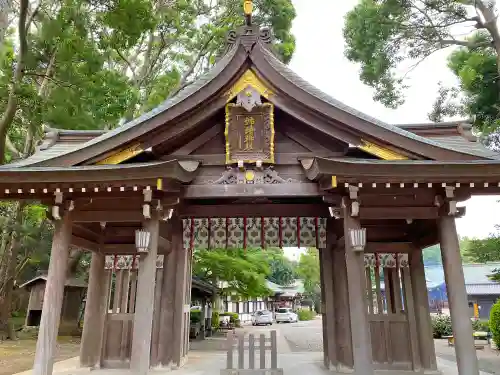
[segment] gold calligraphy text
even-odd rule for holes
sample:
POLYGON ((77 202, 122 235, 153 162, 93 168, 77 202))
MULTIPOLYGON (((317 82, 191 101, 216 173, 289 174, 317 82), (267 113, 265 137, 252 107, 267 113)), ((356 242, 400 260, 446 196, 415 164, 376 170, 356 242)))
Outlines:
POLYGON ((253 145, 255 138, 255 120, 254 118, 249 116, 244 119, 244 150, 246 151, 253 150, 253 145))

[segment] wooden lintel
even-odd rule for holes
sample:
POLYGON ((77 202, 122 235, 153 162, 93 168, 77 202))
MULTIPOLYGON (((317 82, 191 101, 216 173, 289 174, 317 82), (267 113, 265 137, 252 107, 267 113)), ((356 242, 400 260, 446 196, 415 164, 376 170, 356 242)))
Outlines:
POLYGON ((189 199, 198 199, 203 198, 207 199, 232 197, 236 198, 245 197, 260 197, 264 198, 279 197, 303 197, 320 196, 322 195, 316 183, 285 183, 281 184, 248 184, 220 185, 209 184, 203 185, 190 185, 186 187, 184 198, 189 199))
POLYGON ((321 204, 233 204, 235 205, 228 204, 226 205, 185 205, 180 209, 179 216, 184 217, 259 217, 268 216, 295 217, 299 216, 308 217, 329 217, 328 206, 321 204))
MULTIPOLYGON (((275 165, 300 165, 299 160, 301 158, 313 158, 318 156, 328 158, 341 157, 345 154, 341 152, 328 151, 330 152, 310 152, 288 153, 275 153, 275 165)), ((185 160, 190 159, 200 161, 204 167, 211 166, 225 166, 226 164, 225 154, 192 154, 181 157, 185 160)), ((179 157, 174 154, 161 156, 160 159, 165 161, 174 160, 179 157)))
POLYGON ((368 242, 365 247, 365 252, 368 253, 410 253, 413 248, 413 244, 410 242, 368 242))
POLYGON ((365 207, 361 206, 359 212, 359 218, 363 220, 364 219, 438 219, 438 207, 365 207))
POLYGON ((92 241, 73 235, 71 240, 71 244, 77 247, 85 249, 91 251, 98 251, 99 247, 100 246, 96 243, 92 241))
MULTIPOLYGON (((118 244, 112 243, 114 244, 106 244, 102 246, 100 252, 107 255, 136 255, 138 254, 136 246, 134 243, 122 243, 118 244)), ((158 255, 167 254, 169 250, 162 247, 158 247, 158 255)))
POLYGON ((144 218, 142 211, 138 208, 137 210, 131 211, 78 211, 74 212, 73 216, 73 221, 82 223, 99 222, 104 222, 108 223, 117 222, 142 222, 144 218))

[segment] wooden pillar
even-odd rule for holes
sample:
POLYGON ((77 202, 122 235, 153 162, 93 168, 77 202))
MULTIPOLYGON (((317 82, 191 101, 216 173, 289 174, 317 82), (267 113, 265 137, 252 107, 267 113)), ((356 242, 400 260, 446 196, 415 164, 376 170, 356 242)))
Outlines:
POLYGON ((339 372, 348 371, 353 368, 353 356, 351 326, 347 277, 345 253, 345 248, 342 246, 332 250, 333 268, 333 275, 335 318, 336 347, 337 369, 339 372))
POLYGON ((54 222, 55 228, 53 238, 48 274, 45 289, 42 311, 34 361, 33 372, 34 375, 51 375, 53 370, 53 364, 56 346, 57 334, 58 333, 67 271, 72 222, 71 217, 71 211, 67 211, 60 220, 54 222))
POLYGON ((355 373, 359 375, 368 375, 373 374, 372 351, 371 344, 370 325, 368 320, 367 305, 365 300, 366 286, 364 264, 364 251, 355 251, 352 247, 350 236, 350 230, 360 228, 360 223, 358 219, 351 216, 351 201, 345 198, 343 202, 344 210, 344 226, 345 254, 347 275, 352 337, 354 366, 355 373))
POLYGON ((181 367, 185 363, 189 342, 189 316, 190 308, 189 301, 190 297, 189 293, 191 276, 191 253, 190 249, 184 249, 182 238, 182 221, 178 218, 172 218, 172 241, 173 251, 177 251, 176 260, 175 291, 174 306, 173 337, 172 343, 173 347, 173 356, 172 361, 174 367, 181 367))
POLYGON ((328 354, 328 350, 329 344, 328 344, 327 321, 328 318, 326 312, 325 289, 325 279, 324 281, 325 276, 324 271, 325 263, 323 259, 324 255, 323 254, 324 249, 319 249, 319 255, 320 277, 321 300, 322 302, 321 308, 322 322, 323 352, 324 365, 328 370, 330 367, 330 363, 328 354))
POLYGON ((177 246, 174 241, 175 237, 172 240, 172 250, 165 256, 162 281, 161 304, 159 340, 158 345, 158 352, 159 364, 165 367, 172 367, 173 349, 173 344, 174 310, 175 292, 176 288, 175 284, 176 264, 177 251, 175 250, 177 246))
POLYGON ((157 366, 159 363, 159 354, 158 349, 160 330, 161 304, 161 299, 163 282, 163 270, 158 268, 156 271, 156 280, 154 302, 154 310, 152 331, 151 350, 151 367, 157 366))
POLYGON ((425 272, 421 249, 414 248, 410 254, 410 275, 414 300, 415 315, 417 328, 418 344, 421 362, 423 369, 429 371, 437 371, 437 364, 432 329, 432 325, 429 308, 425 272))
POLYGON ((323 316, 327 320, 323 322, 327 340, 324 346, 325 358, 329 359, 325 366, 329 369, 336 369, 337 363, 337 351, 335 327, 334 282, 333 277, 333 251, 335 244, 335 236, 333 232, 333 219, 328 219, 327 243, 327 247, 320 250, 320 261, 322 264, 321 271, 323 284, 322 288, 324 296, 323 303, 325 310, 323 316))
POLYGON ((456 230, 455 218, 452 216, 442 216, 439 220, 439 228, 441 247, 442 260, 444 271, 452 324, 453 334, 455 338, 455 350, 456 354, 458 371, 459 375, 479 375, 477 356, 474 343, 472 326, 470 319, 468 304, 458 238, 456 230))
POLYGON ((102 295, 105 291, 105 257, 103 253, 94 252, 92 255, 87 292, 84 317, 84 322, 80 350, 80 366, 94 368, 99 367, 100 363, 100 342, 103 331, 97 328, 101 325, 102 316, 107 312, 103 310, 102 295))
POLYGON ((150 352, 153 320, 154 304, 154 297, 156 277, 156 261, 158 248, 159 228, 159 220, 156 215, 145 223, 145 227, 151 234, 149 252, 140 255, 137 284, 136 299, 133 330, 132 341, 131 368, 136 374, 141 375, 147 374, 150 366, 150 352))

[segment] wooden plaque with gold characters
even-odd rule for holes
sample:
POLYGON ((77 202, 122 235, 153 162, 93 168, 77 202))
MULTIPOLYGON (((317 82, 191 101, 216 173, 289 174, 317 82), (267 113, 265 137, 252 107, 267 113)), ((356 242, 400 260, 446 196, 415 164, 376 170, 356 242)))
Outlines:
POLYGON ((249 163, 253 163, 260 160, 265 163, 274 163, 274 106, 270 103, 264 103, 251 108, 229 102, 226 106, 226 128, 225 132, 226 144, 226 163, 231 164, 240 161, 249 163))

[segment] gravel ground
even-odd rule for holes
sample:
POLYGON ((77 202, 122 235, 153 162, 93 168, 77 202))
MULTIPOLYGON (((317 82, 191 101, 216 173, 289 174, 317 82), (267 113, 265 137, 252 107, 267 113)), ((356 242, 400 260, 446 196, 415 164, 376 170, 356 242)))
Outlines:
POLYGON ((281 334, 286 340, 290 348, 290 352, 322 352, 323 350, 322 323, 320 319, 316 319, 312 321, 287 324, 280 324, 279 326, 281 334))

